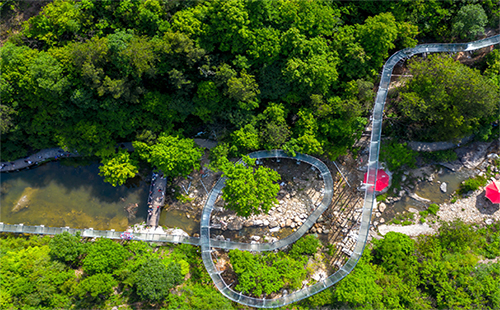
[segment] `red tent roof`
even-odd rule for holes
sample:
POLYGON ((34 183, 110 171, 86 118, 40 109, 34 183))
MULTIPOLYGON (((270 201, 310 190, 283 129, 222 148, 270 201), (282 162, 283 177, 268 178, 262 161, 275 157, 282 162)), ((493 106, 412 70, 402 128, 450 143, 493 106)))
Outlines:
MULTIPOLYGON (((377 191, 381 191, 386 188, 389 184, 390 178, 389 176, 384 170, 380 169, 377 172, 377 179, 375 185, 375 190, 377 191)), ((367 179, 367 173, 365 173, 364 178, 364 183, 366 183, 367 179)))
POLYGON ((492 201, 494 203, 500 203, 500 182, 496 181, 495 181, 491 183, 486 187, 486 197, 492 201))

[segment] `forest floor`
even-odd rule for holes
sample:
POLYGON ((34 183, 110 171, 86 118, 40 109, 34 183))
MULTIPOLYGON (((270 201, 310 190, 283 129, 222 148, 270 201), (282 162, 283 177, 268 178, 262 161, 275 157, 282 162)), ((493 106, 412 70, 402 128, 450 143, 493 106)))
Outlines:
POLYGON ((46 0, 42 1, 3 1, 7 7, 2 7, 0 22, 0 46, 2 46, 8 38, 17 33, 22 29, 23 23, 33 16, 38 15, 42 8, 52 1, 50 0, 46 0))

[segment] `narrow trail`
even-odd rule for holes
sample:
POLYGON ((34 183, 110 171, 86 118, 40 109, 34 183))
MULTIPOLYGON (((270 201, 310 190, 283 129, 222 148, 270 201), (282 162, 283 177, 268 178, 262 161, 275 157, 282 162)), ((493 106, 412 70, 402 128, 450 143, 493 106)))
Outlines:
MULTIPOLYGON (((298 230, 286 238, 273 243, 263 244, 250 244, 226 241, 217 241, 210 239, 210 219, 214 204, 224 186, 224 179, 220 179, 211 190, 202 212, 200 238, 148 233, 134 233, 134 239, 146 241, 185 243, 201 246, 203 262, 215 285, 223 295, 234 301, 248 306, 262 308, 275 308, 299 301, 317 293, 335 284, 349 274, 360 259, 367 241, 370 225, 372 209, 376 206, 375 191, 375 181, 377 176, 382 125, 384 107, 393 70, 398 63, 418 54, 436 52, 461 52, 474 50, 500 43, 500 34, 481 40, 467 43, 453 44, 426 44, 411 48, 404 49, 393 54, 384 65, 372 115, 372 127, 367 170, 367 180, 364 185, 365 191, 365 198, 360 218, 361 222, 353 251, 348 253, 350 257, 337 271, 327 278, 311 286, 274 299, 260 299, 247 296, 233 290, 225 283, 215 265, 212 256, 212 247, 227 249, 232 249, 236 248, 251 251, 268 251, 280 248, 296 241, 311 228, 318 218, 328 207, 331 202, 333 194, 333 184, 329 169, 319 160, 308 155, 298 154, 294 157, 289 156, 280 150, 255 152, 248 155, 254 158, 275 158, 280 157, 291 158, 309 163, 319 169, 325 181, 325 194, 321 203, 298 230)), ((95 231, 91 229, 82 230, 66 228, 55 228, 40 226, 7 225, 0 222, 0 231, 24 233, 45 234, 55 234, 67 231, 71 233, 82 232, 83 237, 102 237, 120 239, 120 233, 113 231, 95 231)))

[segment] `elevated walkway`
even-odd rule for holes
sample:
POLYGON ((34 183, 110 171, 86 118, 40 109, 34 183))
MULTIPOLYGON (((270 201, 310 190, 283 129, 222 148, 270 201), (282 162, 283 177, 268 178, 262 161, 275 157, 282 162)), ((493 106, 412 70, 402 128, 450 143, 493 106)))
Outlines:
POLYGON ((158 227, 161 212, 161 208, 165 205, 165 194, 167 179, 160 170, 157 174, 153 172, 152 177, 149 195, 148 196, 148 214, 146 222, 147 226, 154 227, 158 227))
MULTIPOLYGON (((184 243, 201 246, 203 262, 215 285, 224 296, 236 302, 253 307, 266 308, 277 308, 301 300, 317 293, 333 285, 350 273, 360 259, 367 241, 370 225, 372 209, 376 204, 374 184, 377 176, 383 111, 389 84, 394 66, 400 61, 421 53, 440 52, 457 52, 474 50, 500 43, 500 34, 486 39, 463 44, 426 44, 398 51, 389 58, 383 68, 380 85, 376 98, 372 118, 373 119, 368 163, 365 198, 360 217, 359 232, 353 249, 344 251, 349 258, 338 270, 326 279, 306 288, 278 298, 270 299, 259 299, 243 295, 233 290, 225 283, 213 262, 212 254, 212 247, 227 249, 237 249, 252 251, 268 251, 278 249, 297 241, 302 235, 308 231, 318 218, 328 207, 331 202, 333 194, 333 179, 326 165, 314 157, 302 154, 292 157, 280 150, 255 152, 248 155, 257 159, 281 157, 295 159, 309 163, 319 170, 325 182, 325 193, 320 205, 316 208, 299 229, 289 236, 273 243, 263 244, 251 244, 227 241, 217 241, 210 239, 210 217, 215 202, 220 194, 225 182, 224 178, 219 179, 210 192, 202 213, 200 234, 200 238, 148 233, 133 233, 134 240, 161 242, 184 243)), ((114 239, 121 239, 121 233, 113 231, 100 231, 89 229, 56 228, 40 226, 8 225, 0 223, 0 231, 18 233, 47 234, 57 234, 66 231, 74 234, 78 231, 85 237, 104 237, 114 239)))

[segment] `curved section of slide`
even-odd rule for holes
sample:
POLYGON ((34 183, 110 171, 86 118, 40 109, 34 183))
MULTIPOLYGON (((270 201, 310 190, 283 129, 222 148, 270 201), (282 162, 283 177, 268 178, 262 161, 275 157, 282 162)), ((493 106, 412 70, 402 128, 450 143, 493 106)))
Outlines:
MULTIPOLYGON (((264 308, 271 308, 280 307, 301 300, 317 293, 333 285, 350 273, 360 259, 367 241, 370 225, 372 210, 376 203, 374 186, 377 175, 383 115, 383 111, 394 66, 399 62, 418 54, 440 52, 461 52, 475 50, 500 43, 500 34, 492 37, 477 41, 467 43, 451 44, 426 44, 401 50, 392 55, 386 62, 383 68, 379 89, 377 94, 372 116, 373 121, 370 145, 365 197, 361 220, 361 225, 357 241, 352 255, 342 267, 328 278, 309 287, 275 299, 258 299, 243 295, 231 289, 224 281, 215 267, 211 253, 211 241, 209 237, 209 220, 212 207, 216 197, 224 185, 222 178, 214 187, 215 193, 213 200, 208 199, 203 212, 203 217, 201 222, 202 230, 201 236, 202 257, 206 268, 218 289, 228 298, 236 302, 253 307, 264 308)), ((293 236, 293 240, 300 238, 299 229, 293 236)), ((312 214, 307 220, 312 219, 312 214)), ((308 230, 303 230, 302 234, 308 230)), ((263 248, 258 247, 261 251, 263 248)))

